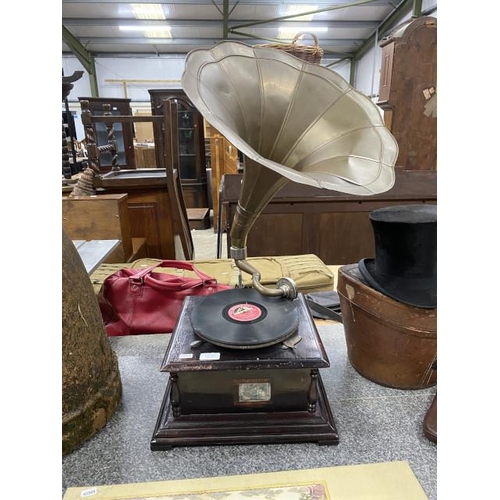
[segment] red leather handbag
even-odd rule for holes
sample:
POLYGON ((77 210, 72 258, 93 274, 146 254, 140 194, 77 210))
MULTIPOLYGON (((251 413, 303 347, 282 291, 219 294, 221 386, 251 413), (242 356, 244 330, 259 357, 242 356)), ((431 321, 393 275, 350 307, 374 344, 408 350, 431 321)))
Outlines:
POLYGON ((169 333, 173 331, 185 297, 193 295, 200 296, 212 294, 233 287, 218 284, 216 280, 200 271, 191 263, 185 261, 165 260, 142 270, 124 268, 107 277, 104 281, 98 296, 98 301, 108 336, 116 336, 144 334, 169 333), (170 274, 166 272, 155 272, 155 268, 173 268, 191 271, 198 277, 187 277, 170 274))

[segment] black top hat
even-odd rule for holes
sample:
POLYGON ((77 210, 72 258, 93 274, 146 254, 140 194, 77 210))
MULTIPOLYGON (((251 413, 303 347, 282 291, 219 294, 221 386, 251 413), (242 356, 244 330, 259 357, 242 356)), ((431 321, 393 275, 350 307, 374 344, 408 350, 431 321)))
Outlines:
POLYGON ((370 216, 375 239, 375 259, 362 259, 358 265, 361 275, 371 287, 397 301, 420 308, 432 309, 437 307, 437 207, 433 205, 403 205, 384 208, 373 211, 370 216))

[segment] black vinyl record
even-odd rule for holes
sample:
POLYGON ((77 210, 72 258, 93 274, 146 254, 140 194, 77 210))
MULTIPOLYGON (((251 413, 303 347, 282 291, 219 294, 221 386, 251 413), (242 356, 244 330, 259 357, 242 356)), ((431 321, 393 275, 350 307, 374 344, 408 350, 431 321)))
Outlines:
POLYGON ((204 340, 218 346, 239 349, 249 349, 266 347, 277 343, 286 339, 298 329, 299 315, 295 302, 286 298, 265 296, 250 287, 224 291, 203 297, 193 308, 190 319, 195 334, 204 340))

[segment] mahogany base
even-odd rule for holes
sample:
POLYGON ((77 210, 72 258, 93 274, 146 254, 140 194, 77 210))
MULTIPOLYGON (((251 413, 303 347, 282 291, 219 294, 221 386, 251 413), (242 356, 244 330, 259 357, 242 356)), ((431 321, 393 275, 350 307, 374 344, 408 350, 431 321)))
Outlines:
POLYGON ((337 430, 320 375, 318 375, 318 399, 313 413, 306 410, 298 411, 231 413, 196 414, 173 416, 170 400, 171 382, 168 383, 150 446, 152 451, 163 450, 169 450, 176 446, 191 446, 237 444, 258 444, 281 443, 316 442, 320 445, 336 445, 340 442, 337 430))

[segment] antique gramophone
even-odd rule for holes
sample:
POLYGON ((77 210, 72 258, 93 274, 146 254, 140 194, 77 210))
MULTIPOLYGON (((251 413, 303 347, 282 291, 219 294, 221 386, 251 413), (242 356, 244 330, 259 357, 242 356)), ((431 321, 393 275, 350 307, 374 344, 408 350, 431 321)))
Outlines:
POLYGON ((277 49, 251 46, 237 42, 221 42, 209 50, 198 49, 188 53, 182 84, 185 92, 205 118, 246 156, 237 214, 232 225, 230 255, 239 269, 252 275, 252 288, 238 288, 203 297, 187 297, 160 369, 171 374, 151 443, 151 450, 166 449, 179 445, 316 441, 321 444, 338 444, 338 435, 318 369, 330 365, 305 301, 292 280, 281 278, 274 289, 260 284, 260 273, 247 261, 246 240, 253 223, 279 189, 290 181, 356 195, 372 195, 386 191, 394 185, 394 166, 398 153, 397 143, 385 126, 376 105, 328 68, 306 62, 277 49))

